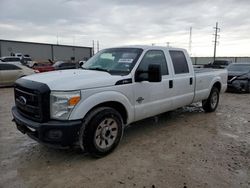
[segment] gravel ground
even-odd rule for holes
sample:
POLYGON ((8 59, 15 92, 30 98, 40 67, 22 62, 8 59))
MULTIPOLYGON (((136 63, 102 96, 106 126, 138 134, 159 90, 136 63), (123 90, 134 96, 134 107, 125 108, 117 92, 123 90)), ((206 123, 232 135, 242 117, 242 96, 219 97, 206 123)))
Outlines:
POLYGON ((104 188, 117 187, 178 187, 182 188, 195 187, 227 188, 232 187, 250 187, 250 94, 237 94, 227 93, 222 95, 219 107, 215 113, 204 113, 198 104, 183 108, 135 123, 126 129, 122 142, 114 152, 102 159, 94 159, 77 149, 59 150, 48 148, 39 144, 17 130, 15 124, 11 121, 12 117, 10 111, 13 104, 13 88, 0 88, 0 187, 87 187, 100 187, 104 188))

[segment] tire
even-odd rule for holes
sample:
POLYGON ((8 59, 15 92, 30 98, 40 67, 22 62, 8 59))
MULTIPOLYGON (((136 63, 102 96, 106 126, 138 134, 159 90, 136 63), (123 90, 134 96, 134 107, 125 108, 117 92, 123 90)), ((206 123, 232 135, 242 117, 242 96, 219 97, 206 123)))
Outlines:
POLYGON ((219 101, 219 90, 215 87, 214 86, 211 90, 210 94, 208 98, 208 99, 202 101, 202 106, 205 112, 214 112, 216 109, 218 105, 219 101))
POLYGON ((122 137, 123 133, 123 123, 121 115, 117 111, 112 108, 108 107, 102 107, 95 109, 87 115, 81 128, 79 136, 79 141, 81 148, 89 153, 94 157, 103 157, 107 155, 113 151, 118 145, 122 137))

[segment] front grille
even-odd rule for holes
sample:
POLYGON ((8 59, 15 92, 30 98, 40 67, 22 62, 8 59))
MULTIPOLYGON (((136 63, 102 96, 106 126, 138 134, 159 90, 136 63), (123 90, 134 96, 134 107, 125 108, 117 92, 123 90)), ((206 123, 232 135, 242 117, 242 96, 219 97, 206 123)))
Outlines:
POLYGON ((39 98, 39 94, 31 93, 17 87, 15 89, 15 99, 16 105, 19 111, 24 115, 30 117, 34 120, 34 119, 39 121, 40 120, 42 115, 41 112, 42 112, 39 98))
POLYGON ((16 83, 14 91, 15 91, 15 102, 18 112, 22 115, 29 119, 39 122, 43 122, 48 121, 49 117, 49 95, 50 91, 47 85, 40 83, 36 82, 36 84, 33 83, 35 82, 27 81, 28 80, 22 81, 22 78, 20 82, 20 80, 16 83))

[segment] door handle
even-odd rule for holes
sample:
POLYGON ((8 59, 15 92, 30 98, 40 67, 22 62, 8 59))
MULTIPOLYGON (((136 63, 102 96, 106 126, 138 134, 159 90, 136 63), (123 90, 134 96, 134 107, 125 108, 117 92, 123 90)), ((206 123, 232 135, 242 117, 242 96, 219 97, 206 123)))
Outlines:
POLYGON ((193 83, 193 78, 190 78, 190 85, 194 84, 193 83))
POLYGON ((169 88, 173 88, 173 80, 169 80, 169 88))

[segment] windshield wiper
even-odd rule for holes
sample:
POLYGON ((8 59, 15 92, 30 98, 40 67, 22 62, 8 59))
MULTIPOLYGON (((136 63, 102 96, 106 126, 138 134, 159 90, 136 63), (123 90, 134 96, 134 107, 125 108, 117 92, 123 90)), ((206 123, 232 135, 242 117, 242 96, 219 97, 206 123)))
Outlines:
POLYGON ((95 68, 87 68, 89 69, 85 68, 83 69, 91 70, 102 71, 110 73, 109 72, 109 71, 105 69, 97 67, 95 68))

